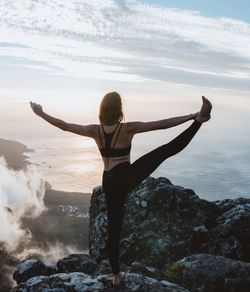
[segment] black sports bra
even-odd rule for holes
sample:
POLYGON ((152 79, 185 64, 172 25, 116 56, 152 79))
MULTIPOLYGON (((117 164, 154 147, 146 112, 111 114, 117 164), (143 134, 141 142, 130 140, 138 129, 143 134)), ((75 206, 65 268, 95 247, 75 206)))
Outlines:
POLYGON ((113 145, 114 146, 116 142, 122 126, 121 122, 120 124, 119 122, 112 133, 106 133, 104 130, 103 125, 101 125, 105 140, 105 147, 103 147, 102 140, 101 141, 99 126, 98 128, 99 140, 100 138, 102 148, 99 148, 99 150, 102 156, 107 157, 117 157, 124 156, 129 154, 131 149, 131 144, 127 147, 124 148, 111 148, 111 142, 114 134, 119 125, 120 125, 119 129, 114 142, 113 145))

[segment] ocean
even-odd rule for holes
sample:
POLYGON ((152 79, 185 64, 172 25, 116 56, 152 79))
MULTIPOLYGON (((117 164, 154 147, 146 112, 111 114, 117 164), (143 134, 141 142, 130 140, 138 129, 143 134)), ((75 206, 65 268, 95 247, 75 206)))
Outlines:
MULTIPOLYGON (((163 162, 152 175, 154 177, 165 176, 174 184, 193 189, 198 196, 211 201, 228 198, 245 197, 250 198, 250 155, 249 124, 243 124, 241 119, 233 119, 223 122, 223 118, 217 118, 216 122, 212 121, 205 123, 187 147, 179 153, 163 162)), ((52 130, 51 132, 41 131, 31 132, 32 125, 23 128, 23 131, 17 131, 16 125, 9 123, 6 127, 2 122, 0 126, 1 137, 21 142, 30 148, 34 149, 34 152, 27 152, 28 160, 36 165, 44 180, 49 182, 53 189, 88 193, 92 193, 93 188, 101 184, 103 165, 102 159, 96 146, 94 140, 57 129, 49 126, 52 130)), ((178 127, 135 135, 132 143, 131 162, 135 161, 140 156, 169 141, 188 126, 189 122, 178 127)), ((248 113, 242 119, 250 119, 248 113)))

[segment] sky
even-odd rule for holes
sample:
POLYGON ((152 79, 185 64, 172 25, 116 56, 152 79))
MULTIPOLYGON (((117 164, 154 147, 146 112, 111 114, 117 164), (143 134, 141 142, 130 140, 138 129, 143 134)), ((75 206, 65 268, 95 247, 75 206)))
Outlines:
POLYGON ((187 1, 183 0, 150 0, 146 2, 152 5, 182 9, 191 10, 199 12, 204 16, 213 17, 224 17, 228 18, 237 19, 248 22, 250 21, 250 17, 249 12, 250 8, 250 4, 248 0, 241 0, 237 1, 231 0, 222 0, 218 1, 214 0, 191 0, 187 1))
MULTIPOLYGON (((0 100, 5 115, 17 105, 16 114, 22 112, 20 119, 31 119, 31 114, 27 105, 29 100, 41 103, 44 109, 60 115, 74 117, 77 121, 83 117, 83 111, 88 122, 97 114, 100 100, 107 91, 118 90, 126 99, 128 118, 134 118, 142 101, 146 99, 163 101, 180 98, 190 101, 194 98, 200 104, 199 96, 205 94, 212 96, 218 95, 221 101, 224 97, 248 97, 250 88, 250 21, 247 14, 249 3, 245 1, 221 1, 179 1, 167 1, 103 0, 89 1, 37 0, 16 1, 4 0, 0 4, 0 100)), ((139 118, 147 117, 147 112, 139 118)))
MULTIPOLYGON (((213 104, 212 118, 198 138, 203 144, 199 149, 216 157, 219 151, 223 161, 240 161, 244 163, 237 166, 239 171, 244 170, 244 181, 247 181, 248 169, 245 163, 250 145, 249 136, 250 114, 250 30, 249 1, 235 1, 231 0, 209 1, 95 0, 91 1, 83 0, 74 1, 58 0, 2 0, 0 4, 0 137, 23 142, 33 137, 33 145, 43 135, 45 146, 49 138, 67 134, 61 132, 34 115, 29 106, 29 101, 40 103, 46 113, 69 122, 85 124, 94 122, 98 123, 98 111, 100 102, 105 93, 115 90, 122 95, 126 120, 152 120, 193 113, 200 109, 202 95, 207 96, 213 104), (236 148, 242 155, 239 159, 236 148)), ((135 140, 133 153, 140 155, 141 146, 149 145, 154 146, 165 141, 163 133, 145 133, 142 139, 135 140)), ((175 134, 169 130, 169 136, 175 134)))

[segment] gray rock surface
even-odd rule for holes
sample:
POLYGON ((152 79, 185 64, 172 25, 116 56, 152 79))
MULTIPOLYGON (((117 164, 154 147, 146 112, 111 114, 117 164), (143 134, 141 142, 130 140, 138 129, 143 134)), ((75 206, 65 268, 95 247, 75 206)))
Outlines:
POLYGON ((57 262, 57 269, 59 273, 81 272, 85 273, 90 275, 97 271, 98 267, 97 263, 93 260, 87 255, 83 254, 72 254, 67 257, 62 259, 57 262))
MULTIPOLYGON (((69 292, 78 292, 87 291, 91 292, 96 291, 117 291, 113 288, 112 281, 112 275, 101 275, 93 277, 87 274, 80 272, 73 272, 71 273, 59 273, 49 276, 36 276, 31 278, 25 282, 20 284, 16 287, 12 289, 12 292, 27 292, 25 291, 34 292, 46 291, 69 292)), ((123 287, 119 291, 135 291, 166 292, 164 291, 173 292, 187 292, 188 290, 184 288, 177 284, 164 280, 159 281, 153 278, 134 273, 122 272, 123 283, 123 287)))
POLYGON ((127 196, 125 204, 125 214, 121 237, 121 267, 124 286, 118 290, 112 288, 112 276, 106 248, 107 226, 107 215, 106 198, 101 187, 96 187, 93 191, 90 204, 89 239, 89 255, 83 254, 73 254, 58 261, 55 267, 49 267, 37 259, 31 259, 23 261, 18 265, 13 277, 19 284, 11 291, 25 292, 53 291, 61 292, 65 291, 187 291, 198 291, 202 292, 219 291, 245 292, 250 290, 250 257, 250 199, 238 198, 233 200, 229 199, 212 202, 201 199, 190 189, 172 185, 168 179, 149 177, 139 186, 127 196))
MULTIPOLYGON (((208 253, 220 255, 239 260, 250 261, 250 199, 239 198, 234 200, 225 200, 210 202, 198 197, 193 190, 174 185, 165 177, 155 178, 149 177, 132 192, 127 195, 125 206, 125 213, 120 242, 120 254, 121 262, 129 265, 135 261, 162 269, 164 265, 195 253, 208 253)), ((90 216, 89 229, 89 252, 92 258, 98 262, 107 258, 106 240, 107 234, 107 214, 106 199, 101 187, 96 187, 93 191, 89 212, 90 216)))
POLYGON ((229 259, 222 256, 218 256, 207 254, 196 254, 189 257, 186 257, 177 262, 183 265, 182 272, 182 279, 180 282, 184 284, 193 291, 234 291, 245 292, 250 291, 250 263, 239 261, 229 259))
POLYGON ((250 200, 243 198, 238 198, 236 199, 227 199, 219 201, 215 201, 216 205, 220 208, 220 215, 216 219, 216 223, 214 227, 207 235, 207 252, 214 254, 223 255, 230 258, 245 261, 250 261, 250 200))
POLYGON ((13 275, 13 279, 18 283, 23 282, 31 278, 32 277, 39 275, 48 275, 53 274, 56 270, 56 269, 50 266, 45 265, 43 262, 37 259, 28 259, 20 262, 17 266, 17 268, 13 275))

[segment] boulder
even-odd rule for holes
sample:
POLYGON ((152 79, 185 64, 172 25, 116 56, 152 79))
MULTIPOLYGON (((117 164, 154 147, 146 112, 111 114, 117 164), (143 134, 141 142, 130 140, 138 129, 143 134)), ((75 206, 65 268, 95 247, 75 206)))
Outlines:
POLYGON ((192 291, 234 291, 245 292, 250 291, 250 263, 240 261, 232 260, 222 256, 218 256, 209 254, 196 254, 191 256, 183 258, 177 262, 181 265, 182 274, 178 282, 189 288, 192 291))
POLYGON ((219 201, 214 201, 220 210, 220 215, 216 218, 215 227, 208 231, 207 238, 207 243, 205 244, 206 248, 206 252, 213 254, 222 255, 230 258, 250 262, 250 200, 246 198, 238 198, 236 199, 226 199, 219 201))
MULTIPOLYGON (((18 286, 12 289, 12 292, 27 292, 25 291, 34 292, 42 292, 46 291, 63 292, 80 292, 87 291, 91 292, 106 291, 118 291, 112 287, 112 275, 100 275, 96 277, 92 277, 89 275, 79 272, 74 272, 72 273, 60 273, 49 276, 39 276, 33 277, 28 280, 24 283, 19 284, 18 286)), ((166 292, 164 291, 173 292, 185 292, 190 291, 177 284, 164 280, 160 281, 149 277, 134 273, 126 273, 122 272, 123 281, 124 285, 119 291, 135 291, 166 292)))
POLYGON ((59 273, 81 272, 92 275, 96 270, 97 272, 98 267, 97 263, 88 256, 90 255, 84 254, 72 254, 62 259, 57 262, 57 268, 59 273))
MULTIPOLYGON (((193 190, 174 185, 165 177, 156 178, 148 177, 143 183, 126 196, 124 209, 125 214, 120 239, 120 262, 129 265, 135 261, 151 266, 162 268, 166 263, 170 263, 195 253, 208 253, 225 256, 233 259, 246 261, 250 261, 250 199, 239 198, 232 200, 224 200, 212 202, 199 198, 193 190)), ((90 216, 89 227, 89 254, 97 262, 107 258, 107 213, 106 198, 101 186, 94 188, 91 199, 89 211, 90 216)))
POLYGON ((28 259, 20 262, 17 266, 16 270, 13 275, 13 279, 16 280, 17 283, 24 282, 30 278, 39 275, 46 275, 48 274, 48 270, 46 265, 41 261, 37 259, 28 259))

